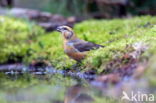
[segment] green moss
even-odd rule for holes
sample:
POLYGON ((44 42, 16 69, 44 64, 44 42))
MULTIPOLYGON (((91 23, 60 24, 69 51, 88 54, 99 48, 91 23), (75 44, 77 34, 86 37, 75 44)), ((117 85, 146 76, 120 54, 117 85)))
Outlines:
MULTIPOLYGON (((144 16, 146 17, 138 17, 127 19, 102 20, 91 20, 85 21, 76 25, 74 29, 76 34, 82 39, 90 41, 99 44, 107 46, 101 49, 90 51, 88 57, 84 61, 82 68, 99 69, 104 69, 106 64, 112 59, 120 55, 124 52, 128 51, 124 48, 128 45, 130 45, 136 42, 144 42, 150 46, 149 50, 143 55, 148 55, 152 53, 154 56, 155 50, 155 38, 156 26, 154 26, 156 23, 156 17, 144 16)), ((70 59, 64 54, 62 46, 62 38, 60 34, 56 32, 49 33, 45 33, 42 29, 29 22, 24 21, 6 17, 0 17, 0 27, 1 25, 0 34, 0 43, 1 47, 0 60, 1 63, 6 63, 10 60, 16 61, 21 60, 21 62, 29 63, 33 60, 37 59, 46 60, 50 61, 55 67, 60 69, 69 67, 76 62, 70 59)))
MULTIPOLYGON (((88 56, 84 61, 83 67, 81 68, 86 68, 103 69, 105 65, 108 61, 126 51, 125 49, 126 45, 130 45, 136 42, 144 42, 150 45, 154 44, 154 31, 152 30, 155 30, 154 24, 156 24, 155 17, 145 16, 147 17, 137 17, 129 19, 124 19, 104 20, 89 20, 76 25, 74 29, 76 34, 82 39, 90 41, 96 43, 101 44, 106 46, 105 48, 97 50, 91 51, 88 56)), ((39 57, 42 58, 48 59, 55 67, 59 68, 68 67, 75 63, 74 61, 70 59, 64 54, 62 46, 62 38, 60 34, 55 32, 47 35, 41 36, 38 38, 38 42, 35 42, 37 43, 31 47, 38 52, 34 53, 33 54, 33 58, 39 57), (40 44, 42 44, 43 48, 35 48, 40 44)), ((32 60, 29 57, 30 61, 32 60)))
POLYGON ((15 62, 21 62, 25 56, 26 56, 28 51, 30 47, 31 42, 33 42, 36 38, 38 35, 43 34, 43 30, 41 28, 29 23, 29 24, 26 22, 21 21, 23 20, 19 20, 12 18, 11 18, 0 16, 0 28, 1 26, 0 33, 0 48, 1 46, 0 53, 0 63, 15 62))
POLYGON ((147 16, 145 17, 137 17, 129 19, 124 19, 104 20, 98 21, 94 20, 86 21, 77 25, 76 25, 75 29, 77 33, 83 39, 85 39, 86 38, 90 41, 100 44, 102 44, 106 46, 105 48, 93 51, 91 51, 88 57, 88 58, 85 59, 84 64, 84 65, 88 67, 88 68, 101 69, 105 68, 105 64, 109 62, 110 60, 119 56, 123 53, 127 52, 129 52, 125 49, 127 45, 131 45, 134 43, 139 42, 143 42, 149 46, 151 48, 147 51, 146 52, 147 54, 152 52, 153 50, 153 54, 154 56, 155 46, 155 41, 156 37, 155 34, 156 26, 154 26, 156 23, 156 18, 154 17, 147 16), (83 35, 85 35, 85 38, 84 37, 83 35))

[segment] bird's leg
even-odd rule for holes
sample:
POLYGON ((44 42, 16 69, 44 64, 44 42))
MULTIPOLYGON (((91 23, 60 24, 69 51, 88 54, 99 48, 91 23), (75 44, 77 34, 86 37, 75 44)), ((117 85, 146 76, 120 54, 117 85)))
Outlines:
POLYGON ((78 72, 80 71, 81 62, 79 61, 77 62, 75 62, 77 63, 71 66, 73 67, 70 67, 78 72))

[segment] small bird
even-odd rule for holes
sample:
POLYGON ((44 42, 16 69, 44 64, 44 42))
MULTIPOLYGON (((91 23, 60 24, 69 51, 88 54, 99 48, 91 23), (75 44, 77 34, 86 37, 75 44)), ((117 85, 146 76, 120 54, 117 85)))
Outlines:
POLYGON ((104 47, 104 46, 96 44, 86 41, 82 40, 77 37, 72 29, 73 28, 71 28, 67 26, 58 26, 56 30, 62 34, 64 43, 63 46, 64 44, 64 52, 71 58, 77 61, 77 62, 81 62, 86 56, 88 51, 100 48, 100 47, 104 47))

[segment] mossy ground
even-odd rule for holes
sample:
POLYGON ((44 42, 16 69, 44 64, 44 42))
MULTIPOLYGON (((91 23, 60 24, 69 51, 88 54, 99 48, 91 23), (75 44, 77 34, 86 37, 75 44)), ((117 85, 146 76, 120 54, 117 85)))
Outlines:
MULTIPOLYGON (((83 62, 81 66, 82 69, 94 69, 99 71, 99 72, 105 69, 108 62, 113 59, 120 56, 124 53, 129 52, 126 48, 127 45, 131 45, 137 42, 142 42, 148 45, 148 49, 142 56, 148 58, 150 62, 154 59, 150 58, 156 56, 156 44, 155 46, 156 38, 156 17, 146 16, 142 17, 137 17, 126 19, 102 20, 89 20, 75 25, 74 30, 76 34, 77 34, 79 38, 99 44, 103 45, 106 47, 96 50, 90 51, 87 57, 83 62)), ((12 63, 21 62, 26 64, 30 64, 34 60, 46 60, 50 62, 55 68, 60 69, 64 69, 68 68, 76 62, 66 56, 63 51, 62 44, 63 40, 59 32, 46 33, 43 29, 28 21, 18 20, 14 18, 0 16, 0 27, 1 25, 0 34, 0 64, 8 63, 12 63)), ((151 66, 155 64, 150 64, 149 63, 150 67, 147 68, 155 68, 151 66)))
MULTIPOLYGON (((77 34, 79 38, 99 44, 106 46, 106 47, 98 50, 94 50, 90 52, 88 56, 84 61, 84 66, 88 66, 96 69, 103 68, 104 64, 122 52, 127 52, 125 49, 126 45, 130 45, 137 42, 143 42, 149 45, 150 49, 145 54, 152 53, 154 54, 155 39, 156 26, 154 26, 156 23, 156 17, 145 16, 147 17, 138 17, 127 19, 102 20, 91 20, 85 21, 76 25, 74 29, 75 33, 77 34)), ((64 54, 62 46, 62 38, 60 34, 56 32, 49 33, 45 33, 42 29, 36 26, 32 23, 10 18, 4 17, 0 17, 0 21, 1 31, 0 29, 1 37, 0 43, 1 47, 0 61, 3 65, 3 63, 7 63, 10 59, 15 62, 23 62, 27 63, 33 60, 38 59, 43 59, 47 60, 51 62, 53 66, 58 67, 58 69, 63 67, 67 67, 75 63, 74 61, 70 59, 64 54), (18 61, 19 57, 21 61, 18 61)))
POLYGON ((37 27, 34 23, 24 22, 22 20, 18 20, 13 18, 2 17, 1 15, 0 20, 0 27, 1 25, 0 34, 0 48, 1 46, 0 53, 0 62, 1 64, 11 62, 22 62, 23 58, 27 56, 28 56, 29 53, 27 52, 31 51, 30 48, 31 41, 33 40, 35 41, 37 36, 43 34, 43 30, 39 27, 37 27))
MULTIPOLYGON (((155 76, 156 70, 155 62, 156 52, 156 17, 145 16, 141 17, 137 17, 126 19, 102 20, 88 20, 81 23, 75 25, 74 30, 76 34, 77 34, 79 38, 99 44, 103 45, 106 47, 96 50, 90 51, 87 57, 83 62, 81 66, 82 70, 88 70, 93 69, 99 72, 103 71, 108 63, 115 58, 119 57, 123 54, 130 51, 126 48, 127 45, 131 45, 138 42, 142 42, 148 45, 148 49, 142 54, 140 58, 140 63, 145 57, 148 61, 148 65, 146 66, 147 70, 145 76, 149 81, 151 86, 154 87, 156 86, 155 76)), ((33 61, 40 60, 45 60, 51 63, 55 68, 60 69, 64 69, 68 68, 77 62, 70 59, 64 54, 62 46, 62 40, 61 35, 57 32, 47 33, 41 28, 37 26, 33 23, 27 22, 29 21, 18 20, 14 18, 6 17, 0 17, 0 28, 1 26, 0 33, 0 64, 13 63, 21 62, 22 63, 29 64, 33 61)), ((22 84, 18 81, 12 82, 4 82, 7 80, 1 81, 1 88, 10 85, 20 87, 24 84, 22 80, 22 84), (17 83, 16 85, 13 83, 17 83)), ((37 84, 40 84, 40 81, 37 80, 37 84)), ((29 82, 26 86, 30 86, 29 82)), ((96 99, 101 101, 98 98, 96 99)))

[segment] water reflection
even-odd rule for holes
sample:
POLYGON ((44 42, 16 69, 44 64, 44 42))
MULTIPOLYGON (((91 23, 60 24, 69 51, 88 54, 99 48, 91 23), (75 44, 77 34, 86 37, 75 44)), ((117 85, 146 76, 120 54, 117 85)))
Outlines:
MULTIPOLYGON (((39 72, 35 72, 30 74, 19 75, 15 74, 18 72, 11 72, 11 74, 6 77, 0 78, 0 103, 32 103, 94 103, 121 103, 121 98, 123 95, 123 91, 130 95, 131 95, 132 90, 134 93, 151 93, 155 94, 155 88, 151 90, 147 80, 145 78, 141 78, 139 79, 137 75, 131 76, 124 76, 123 79, 119 73, 112 73, 98 76, 92 75, 91 76, 87 74, 81 73, 69 72, 65 72, 61 70, 57 70, 50 68, 46 68, 47 71, 46 71, 44 75, 34 74, 39 72)), ((13 69, 14 65, 10 67, 13 69)))
POLYGON ((68 89, 66 94, 65 97, 64 103, 92 103, 94 101, 92 97, 88 94, 88 88, 85 87, 80 84, 75 84, 77 85, 72 86, 69 88, 68 89))
POLYGON ((0 84, 0 103, 22 103, 20 102, 29 103, 92 103, 93 101, 91 90, 88 88, 90 88, 86 82, 80 83, 83 81, 75 79, 69 77, 65 77, 57 75, 52 75, 48 77, 49 76, 43 75, 45 76, 30 77, 26 76, 30 79, 23 79, 27 77, 22 77, 18 76, 18 78, 14 79, 15 80, 9 78, 5 80, 3 78, 0 84), (46 76, 46 80, 45 78, 46 76))

